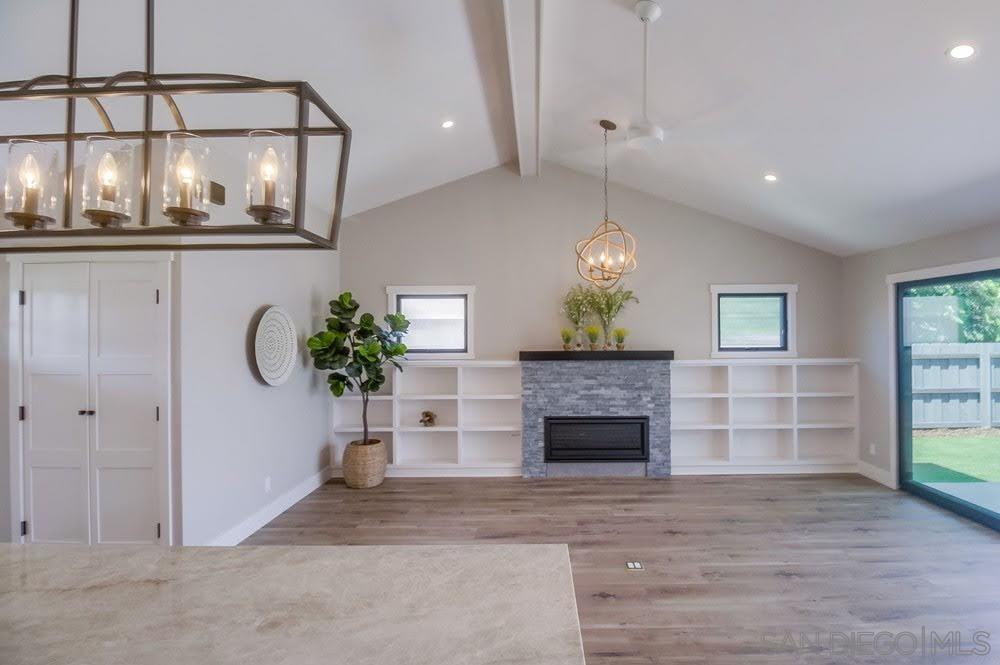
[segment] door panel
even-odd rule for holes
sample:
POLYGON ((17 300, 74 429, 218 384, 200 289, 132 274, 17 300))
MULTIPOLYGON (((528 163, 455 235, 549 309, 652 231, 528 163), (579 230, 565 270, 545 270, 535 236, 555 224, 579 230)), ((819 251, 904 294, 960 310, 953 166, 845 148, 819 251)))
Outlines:
POLYGON ((87 417, 79 414, 88 405, 88 346, 87 342, 89 269, 85 263, 29 264, 24 267, 24 288, 27 297, 24 312, 23 360, 24 364, 23 389, 27 416, 23 429, 25 511, 31 526, 28 537, 31 542, 89 542, 87 417))
POLYGON ((28 469, 31 505, 28 515, 31 526, 29 537, 32 542, 49 543, 88 543, 88 510, 86 481, 87 477, 83 470, 77 467, 61 468, 57 466, 36 464, 28 469))
POLYGON ((153 451, 157 437, 157 424, 155 420, 155 378, 149 374, 104 374, 96 377, 96 417, 97 437, 94 446, 100 451, 153 451))
POLYGON ((103 468, 98 470, 96 486, 98 512, 97 543, 154 543, 156 539, 156 483, 152 466, 144 468, 103 468))
POLYGON ((91 419, 91 476, 97 489, 92 496, 93 529, 97 543, 155 542, 155 526, 158 521, 157 449, 159 429, 156 420, 156 376, 158 341, 156 333, 156 265, 148 263, 108 263, 91 265, 90 345, 91 357, 91 404, 97 415, 91 419))

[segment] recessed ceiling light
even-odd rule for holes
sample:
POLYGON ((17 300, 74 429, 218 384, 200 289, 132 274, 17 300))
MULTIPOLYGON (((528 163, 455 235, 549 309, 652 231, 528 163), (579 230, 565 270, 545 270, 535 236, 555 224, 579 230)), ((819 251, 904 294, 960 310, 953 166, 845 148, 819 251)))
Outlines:
POLYGON ((776 175, 772 173, 768 173, 764 175, 764 180, 771 183, 776 182, 778 179, 777 175, 776 175))
POLYGON ((445 129, 449 129, 453 127, 454 125, 455 124, 453 120, 447 120, 443 122, 442 121, 441 127, 445 129))
POLYGON ((958 60, 966 59, 974 55, 976 50, 971 44, 959 44, 949 49, 948 54, 954 59, 960 59, 958 60))

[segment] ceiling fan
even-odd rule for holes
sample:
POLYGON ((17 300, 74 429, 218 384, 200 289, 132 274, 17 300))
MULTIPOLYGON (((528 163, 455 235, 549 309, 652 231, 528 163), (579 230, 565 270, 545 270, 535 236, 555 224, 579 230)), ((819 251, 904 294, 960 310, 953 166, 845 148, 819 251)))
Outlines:
POLYGON ((648 113, 648 80, 649 58, 649 43, 648 32, 649 24, 656 21, 663 13, 658 3, 653 0, 640 0, 635 4, 634 11, 641 22, 643 30, 643 76, 642 99, 642 114, 641 119, 630 124, 627 130, 627 143, 630 147, 640 149, 649 149, 660 144, 664 141, 665 133, 663 127, 649 120, 648 113))

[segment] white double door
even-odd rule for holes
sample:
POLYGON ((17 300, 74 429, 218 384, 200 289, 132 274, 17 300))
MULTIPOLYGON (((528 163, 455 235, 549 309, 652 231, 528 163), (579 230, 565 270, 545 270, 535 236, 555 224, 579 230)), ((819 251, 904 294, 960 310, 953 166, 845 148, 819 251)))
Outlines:
POLYGON ((25 542, 48 543, 159 543, 166 527, 166 442, 165 412, 168 315, 159 293, 165 292, 167 264, 150 262, 65 263, 23 263, 23 300, 21 321, 23 421, 21 425, 25 542))

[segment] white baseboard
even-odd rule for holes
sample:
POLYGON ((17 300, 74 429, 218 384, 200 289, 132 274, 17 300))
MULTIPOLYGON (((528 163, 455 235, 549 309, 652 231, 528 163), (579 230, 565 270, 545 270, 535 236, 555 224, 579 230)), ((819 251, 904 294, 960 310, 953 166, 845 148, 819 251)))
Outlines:
POLYGON ((874 481, 893 489, 898 489, 898 483, 890 471, 875 466, 867 462, 858 460, 858 473, 874 481))
POLYGON ((307 478, 292 488, 277 497, 271 502, 240 523, 209 541, 206 545, 211 546, 233 546, 238 544, 254 533, 276 517, 319 487, 332 477, 332 470, 329 466, 319 472, 307 478))
MULTIPOLYGON (((521 465, 489 465, 485 466, 446 464, 436 465, 424 465, 388 464, 386 472, 386 478, 451 478, 474 477, 521 477, 521 465)), ((343 476, 342 467, 331 467, 331 478, 339 478, 343 476)))

